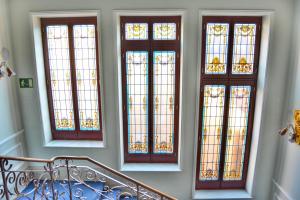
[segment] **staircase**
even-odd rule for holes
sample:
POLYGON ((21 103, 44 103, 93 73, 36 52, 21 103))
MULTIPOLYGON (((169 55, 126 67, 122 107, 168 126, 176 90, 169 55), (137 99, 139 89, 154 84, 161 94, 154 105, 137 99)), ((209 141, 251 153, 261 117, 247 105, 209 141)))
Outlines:
POLYGON ((176 200, 176 199, 131 178, 96 161, 88 157, 79 157, 67 156, 55 157, 50 160, 18 157, 0 157, 0 167, 1 171, 0 186, 0 199, 7 200, 153 200, 176 200))

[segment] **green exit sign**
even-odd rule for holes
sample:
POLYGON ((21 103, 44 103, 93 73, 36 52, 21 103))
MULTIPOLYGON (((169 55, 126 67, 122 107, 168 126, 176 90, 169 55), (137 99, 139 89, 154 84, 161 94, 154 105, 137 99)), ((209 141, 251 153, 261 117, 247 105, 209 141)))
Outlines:
POLYGON ((19 80, 20 88, 33 88, 33 79, 31 78, 20 78, 19 80))

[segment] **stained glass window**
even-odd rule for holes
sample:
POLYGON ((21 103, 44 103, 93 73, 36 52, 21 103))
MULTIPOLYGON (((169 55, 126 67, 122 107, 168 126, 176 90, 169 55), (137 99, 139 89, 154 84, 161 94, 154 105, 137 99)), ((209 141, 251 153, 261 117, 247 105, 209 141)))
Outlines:
POLYGON ((125 26, 125 36, 126 40, 147 40, 148 38, 148 24, 146 23, 126 23, 125 26))
POLYGON ((124 161, 132 163, 158 163, 162 162, 167 163, 178 163, 178 156, 179 102, 180 69, 180 33, 176 32, 180 28, 181 16, 157 16, 153 17, 149 16, 120 16, 121 38, 122 90, 123 121, 124 161))
POLYGON ((251 134, 254 120, 255 90, 257 83, 257 70, 259 54, 259 42, 262 19, 261 17, 243 17, 205 16, 202 21, 203 23, 203 31, 202 38, 203 45, 201 58, 205 58, 201 64, 201 96, 199 116, 199 129, 198 138, 196 182, 196 189, 241 189, 245 188, 247 168, 249 162, 251 134))
POLYGON ((53 139, 58 140, 102 140, 101 111, 100 91, 99 66, 97 56, 97 21, 96 17, 78 17, 74 18, 42 18, 41 22, 44 52, 45 67, 49 108, 51 127, 53 139))
POLYGON ((173 153, 174 137, 174 111, 175 89, 175 61, 176 51, 154 51, 153 61, 154 63, 153 67, 154 81, 153 93, 154 115, 154 153, 173 153))
POLYGON ((47 29, 48 46, 50 75, 52 92, 52 99, 54 115, 55 122, 55 126, 56 130, 63 130, 70 131, 75 129, 73 102, 72 90, 70 69, 69 48, 68 50, 69 44, 68 27, 64 25, 59 25, 55 26, 48 26, 47 29))
POLYGON ((176 23, 154 23, 153 26, 153 39, 156 40, 175 40, 176 38, 176 23))
POLYGON ((227 140, 225 157, 224 180, 242 180, 242 173, 244 162, 244 156, 246 141, 247 132, 248 124, 248 120, 250 100, 251 90, 251 86, 231 86, 230 93, 228 121, 227 140))
POLYGON ((203 115, 202 124, 203 122, 202 131, 201 158, 200 169, 200 180, 216 180, 219 178, 220 156, 223 125, 224 110, 225 94, 225 85, 206 85, 204 88, 204 96, 203 115))
POLYGON ((81 130, 100 130, 99 121, 98 88, 98 79, 96 58, 96 54, 95 25, 76 25, 73 27, 74 35, 74 41, 75 61, 76 71, 77 85, 78 105, 80 125, 81 130))
POLYGON ((228 48, 229 24, 227 23, 208 23, 207 26, 206 38, 205 69, 205 73, 208 74, 225 74, 227 70, 227 60, 228 48))
POLYGON ((126 51, 126 65, 127 87, 127 99, 128 121, 129 153, 148 153, 148 96, 148 52, 144 51, 126 51))
POLYGON ((251 74, 253 73, 254 61, 255 51, 256 29, 256 24, 235 24, 234 27, 234 37, 233 54, 232 73, 235 74, 251 74))

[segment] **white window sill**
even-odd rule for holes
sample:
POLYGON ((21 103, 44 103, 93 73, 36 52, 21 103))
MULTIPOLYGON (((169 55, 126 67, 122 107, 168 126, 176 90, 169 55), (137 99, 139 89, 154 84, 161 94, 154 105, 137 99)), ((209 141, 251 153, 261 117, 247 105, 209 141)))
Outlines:
POLYGON ((120 171, 133 172, 137 172, 141 171, 146 172, 178 172, 182 171, 182 170, 178 164, 165 164, 141 163, 125 163, 127 164, 122 164, 120 171))
POLYGON ((102 141, 93 141, 87 140, 83 141, 73 140, 52 140, 45 144, 44 147, 50 147, 57 148, 55 147, 73 148, 105 148, 104 142, 102 141))
POLYGON ((193 195, 193 199, 231 199, 252 199, 252 196, 245 190, 197 190, 199 191, 195 191, 193 195))

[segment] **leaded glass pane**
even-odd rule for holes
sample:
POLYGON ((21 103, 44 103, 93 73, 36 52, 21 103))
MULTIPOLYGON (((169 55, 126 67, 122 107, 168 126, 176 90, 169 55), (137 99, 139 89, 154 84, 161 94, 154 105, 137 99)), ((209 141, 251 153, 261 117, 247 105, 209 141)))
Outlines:
POLYGON ((256 24, 235 24, 234 27, 234 39, 233 54, 232 73, 235 74, 251 74, 253 73, 254 61, 255 50, 256 28, 256 24))
POLYGON ((96 51, 96 40, 95 25, 73 25, 74 39, 74 46, 76 75, 78 103, 79 120, 80 126, 80 130, 100 130, 99 114, 98 93, 98 76, 97 72, 96 51))
POLYGON ((50 79, 51 83, 52 99, 54 113, 55 125, 56 130, 61 130, 70 131, 75 130, 74 115, 73 102, 71 80, 69 56, 68 30, 68 26, 64 25, 58 25, 56 26, 47 26, 46 30, 47 36, 49 63, 50 79))
POLYGON ((218 180, 219 175, 221 144, 223 129, 224 106, 225 92, 225 85, 205 85, 204 88, 203 111, 202 126, 202 139, 201 148, 200 171, 200 175, 199 179, 203 181, 208 180, 218 180))
POLYGON ((128 118, 128 149, 129 153, 148 153, 148 96, 148 52, 144 51, 126 51, 126 68, 127 90, 127 112, 128 118))
POLYGON ((175 61, 176 51, 154 51, 153 64, 154 83, 153 87, 154 123, 154 153, 173 153, 174 145, 174 114, 175 92, 175 61))
POLYGON ((230 91, 230 99, 228 120, 228 124, 227 137, 225 158, 224 171, 224 180, 242 180, 242 172, 244 165, 244 158, 246 142, 247 133, 248 125, 248 120, 250 100, 251 92, 251 86, 231 86, 230 91))
POLYGON ((125 26, 125 36, 126 40, 147 40, 148 38, 148 24, 146 23, 126 23, 125 26))
POLYGON ((176 23, 154 23, 153 26, 153 39, 156 40, 175 40, 176 38, 176 23))
POLYGON ((224 23, 208 23, 207 25, 206 38, 206 48, 205 69, 205 73, 208 74, 226 74, 227 66, 228 45, 229 25, 230 24, 224 23))

